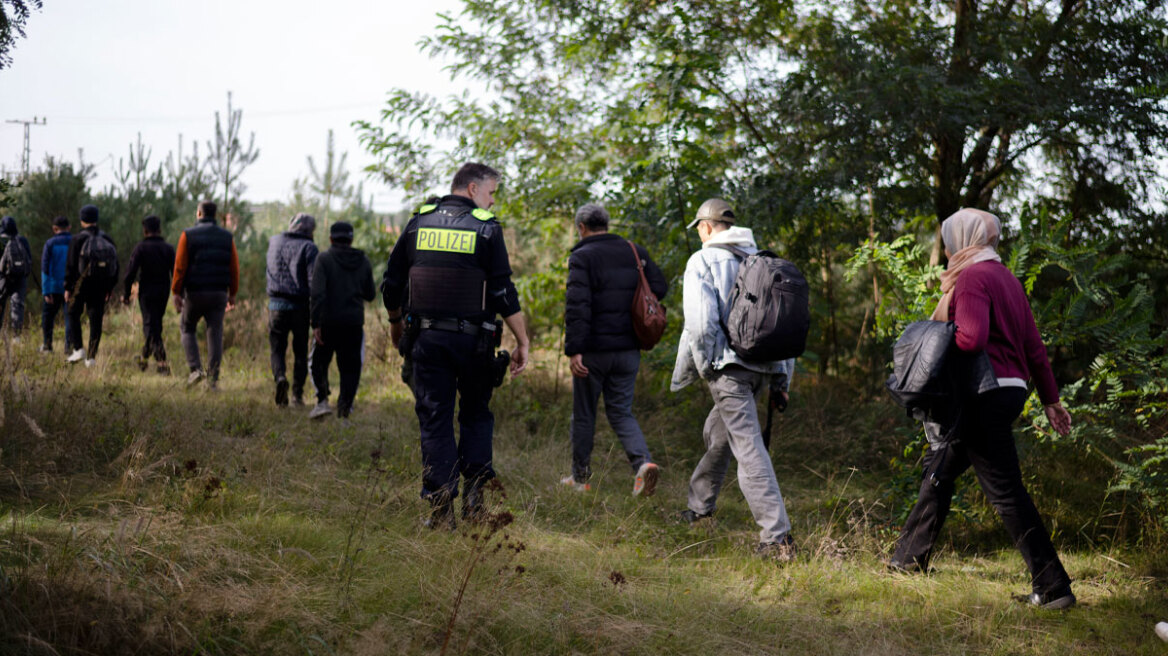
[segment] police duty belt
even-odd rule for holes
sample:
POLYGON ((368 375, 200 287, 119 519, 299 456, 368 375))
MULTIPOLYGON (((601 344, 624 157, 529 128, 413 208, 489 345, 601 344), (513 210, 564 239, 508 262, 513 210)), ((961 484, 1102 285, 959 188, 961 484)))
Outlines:
POLYGON ((474 336, 481 334, 493 335, 496 330, 496 324, 492 322, 475 323, 460 319, 433 319, 422 317, 420 321, 420 328, 424 330, 435 330, 460 333, 474 336))

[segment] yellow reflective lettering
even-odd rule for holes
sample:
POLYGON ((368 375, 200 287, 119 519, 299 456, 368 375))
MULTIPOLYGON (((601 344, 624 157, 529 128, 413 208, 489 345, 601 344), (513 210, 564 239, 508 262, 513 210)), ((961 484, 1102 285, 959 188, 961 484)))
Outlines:
POLYGON ((418 232, 417 245, 418 250, 473 254, 475 250, 475 243, 476 233, 471 231, 437 228, 420 228, 418 232))

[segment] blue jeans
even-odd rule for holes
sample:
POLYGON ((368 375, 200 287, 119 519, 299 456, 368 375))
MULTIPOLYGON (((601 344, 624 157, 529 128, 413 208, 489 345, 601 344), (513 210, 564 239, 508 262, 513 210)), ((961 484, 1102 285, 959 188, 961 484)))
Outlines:
POLYGON ((25 297, 27 290, 27 276, 19 281, 15 286, 11 293, 5 292, 0 298, 0 323, 2 325, 5 306, 8 302, 11 302, 10 316, 10 321, 9 325, 13 333, 18 335, 22 331, 25 311, 25 297))
POLYGON ((631 410, 640 357, 638 350, 621 351, 584 353, 581 359, 590 372, 586 378, 573 377, 573 408, 570 431, 572 446, 572 476, 578 482, 584 483, 591 475, 590 460, 593 449, 598 401, 603 393, 606 418, 620 440, 634 472, 643 464, 652 460, 645 438, 631 410))
POLYGON ((48 295, 49 301, 44 302, 42 308, 42 321, 43 345, 46 350, 51 350, 52 346, 54 326, 57 314, 64 308, 63 315, 64 319, 66 351, 74 341, 73 335, 74 329, 71 316, 66 307, 63 293, 48 295))

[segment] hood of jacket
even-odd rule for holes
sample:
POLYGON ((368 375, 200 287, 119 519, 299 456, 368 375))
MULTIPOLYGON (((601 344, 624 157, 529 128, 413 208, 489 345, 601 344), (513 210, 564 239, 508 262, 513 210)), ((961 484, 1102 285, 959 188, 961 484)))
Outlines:
POLYGON ((702 245, 703 249, 722 246, 729 246, 738 248, 744 251, 748 254, 752 254, 758 250, 752 230, 749 228, 734 226, 725 230, 714 233, 709 240, 702 245))
POLYGON ((4 216, 0 221, 0 233, 11 236, 16 235, 18 232, 15 219, 11 216, 4 216))
POLYGON ((365 260, 365 256, 362 250, 346 246, 334 245, 330 247, 329 252, 334 259, 343 269, 351 271, 359 269, 365 260))

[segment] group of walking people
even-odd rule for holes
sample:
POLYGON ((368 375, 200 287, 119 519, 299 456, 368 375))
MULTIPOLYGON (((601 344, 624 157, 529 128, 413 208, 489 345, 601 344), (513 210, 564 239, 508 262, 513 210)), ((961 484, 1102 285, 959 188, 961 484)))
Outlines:
MULTIPOLYGON (((492 393, 506 372, 519 376, 528 366, 530 345, 501 225, 491 211, 501 174, 485 164, 467 163, 455 174, 449 194, 429 201, 407 222, 389 257, 380 287, 394 345, 404 355, 403 375, 414 395, 422 455, 422 497, 430 503, 426 526, 451 529, 456 525, 454 501, 462 496, 461 519, 474 522, 484 516, 483 486, 494 477, 492 393), (515 340, 514 351, 497 353, 505 324, 515 340)), ((996 255, 1001 223, 990 213, 965 208, 944 221, 941 230, 950 266, 942 278, 942 296, 933 319, 955 322, 958 350, 988 355, 997 383, 994 389, 961 401, 968 407, 945 449, 929 449, 917 504, 904 526, 888 568, 903 573, 926 572, 959 475, 971 466, 1027 563, 1033 582, 1027 602, 1047 608, 1065 608, 1076 603, 1068 578, 1022 480, 1012 430, 1034 382, 1054 430, 1065 434, 1071 426, 1022 285, 996 255)), ((696 231, 702 245, 687 261, 682 283, 684 320, 671 383, 674 392, 702 379, 713 401, 702 430, 705 452, 690 475, 684 521, 698 523, 714 515, 731 458, 737 462, 737 482, 759 529, 758 555, 785 563, 797 558, 796 542, 759 419, 758 400, 764 389, 784 408, 794 373, 793 358, 762 362, 744 359, 731 346, 726 327, 731 297, 742 260, 760 251, 754 236, 725 200, 704 201, 687 229, 696 231)), ((632 410, 641 347, 630 308, 642 277, 658 300, 667 295, 668 281, 645 248, 610 232, 610 215, 601 205, 588 203, 575 212, 574 226, 580 238, 568 257, 564 351, 573 377, 570 469, 560 485, 579 493, 591 493, 591 460, 599 401, 627 456, 635 496, 652 496, 662 475, 632 410)), ((340 391, 335 411, 342 419, 351 413, 364 355, 364 305, 376 296, 368 257, 352 247, 353 227, 341 221, 329 227, 330 248, 321 254, 313 241, 315 218, 297 213, 286 232, 271 237, 267 257, 271 362, 277 405, 301 404, 310 368, 318 399, 309 416, 330 415, 327 369, 334 354, 340 371, 340 391), (284 358, 290 341, 294 360, 290 381, 284 358)), ((224 312, 232 307, 238 287, 238 259, 231 233, 215 225, 215 205, 200 203, 196 226, 183 232, 176 253, 162 239, 154 216, 143 221, 144 239, 134 250, 124 284, 124 301, 137 275, 146 341, 139 362, 143 369, 151 356, 162 371, 168 366, 160 334, 169 289, 182 316, 183 343, 193 383, 218 380, 224 312), (203 370, 193 329, 200 319, 206 320, 210 358, 203 370)), ((51 350, 51 325, 62 302, 68 305, 65 335, 71 358, 92 363, 100 339, 102 314, 117 278, 93 273, 98 250, 85 243, 109 238, 99 230, 97 207, 81 208, 82 233, 70 240, 68 221, 58 218, 42 259, 46 350, 51 350), (82 350, 78 325, 82 304, 90 316, 90 345, 82 350)), ((16 233, 5 217, 0 229, 10 240, 16 233)))

